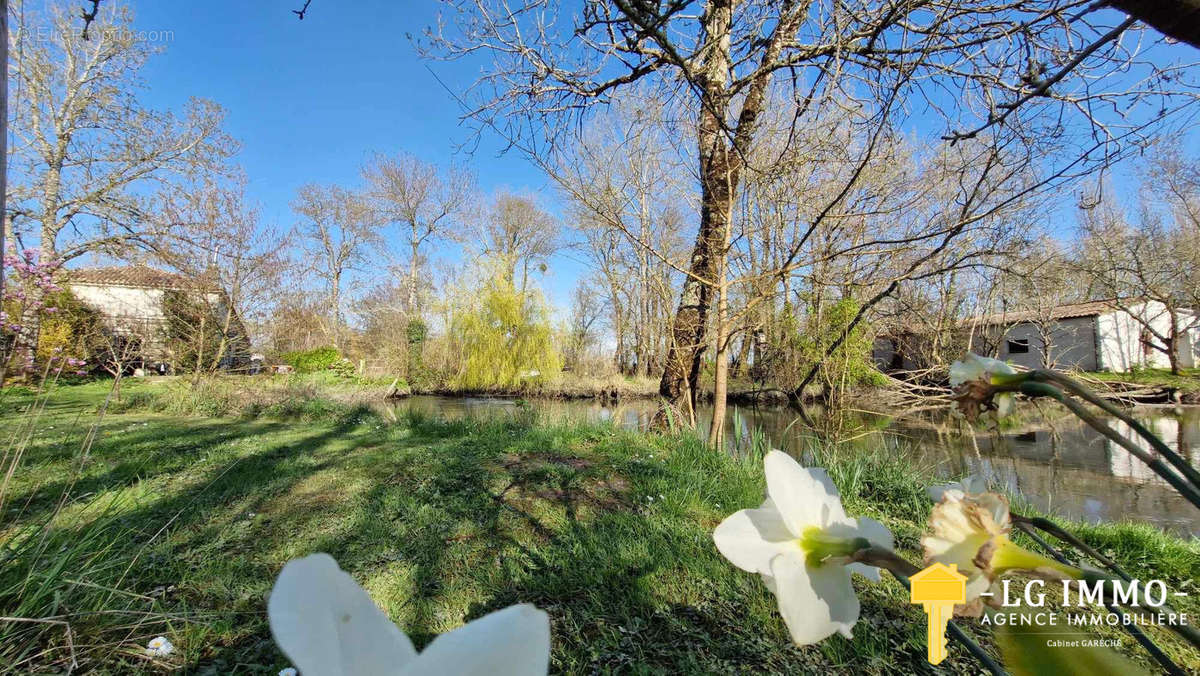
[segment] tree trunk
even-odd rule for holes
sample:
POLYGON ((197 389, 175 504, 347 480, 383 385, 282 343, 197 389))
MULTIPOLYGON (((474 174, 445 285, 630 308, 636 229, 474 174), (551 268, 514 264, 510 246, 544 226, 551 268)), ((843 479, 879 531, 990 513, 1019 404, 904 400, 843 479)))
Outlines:
POLYGON ((743 338, 740 347, 739 353, 734 362, 731 372, 732 377, 739 377, 744 376, 748 371, 751 352, 753 344, 752 335, 752 330, 746 330, 743 334, 743 338))
POLYGON ((407 312, 413 317, 417 316, 418 274, 418 263, 419 241, 414 227, 413 237, 410 241, 411 250, 410 275, 408 293, 408 305, 407 312))
POLYGON ((1175 313, 1171 312, 1168 317, 1171 322, 1168 334, 1167 354, 1169 363, 1170 371, 1172 375, 1180 375, 1180 370, 1178 359, 1178 344, 1179 340, 1178 329, 1178 321, 1175 313))
POLYGON ((336 349, 341 350, 339 338, 340 332, 340 274, 335 274, 332 279, 331 288, 332 322, 331 333, 333 345, 336 349))
POLYGON ((701 69, 696 78, 701 94, 698 116, 698 142, 701 188, 701 222, 689 265, 689 274, 684 280, 670 334, 671 338, 659 390, 669 405, 680 409, 686 398, 689 410, 694 411, 712 289, 717 278, 720 249, 728 222, 737 175, 725 136, 724 118, 728 104, 727 80, 730 66, 729 37, 732 18, 731 2, 725 0, 707 3, 703 29, 707 47, 701 69))
POLYGON ((719 278, 717 286, 717 302, 714 392, 712 420, 708 442, 711 449, 722 449, 724 444, 726 401, 728 385, 728 327, 727 323, 728 305, 728 281, 725 274, 729 228, 726 227, 719 264, 719 278))
POLYGON ((701 224, 689 265, 689 275, 684 280, 679 303, 671 329, 671 340, 659 389, 660 395, 677 407, 686 396, 694 409, 705 341, 706 327, 714 283, 720 272, 720 252, 726 229, 730 221, 730 207, 737 180, 736 166, 720 130, 720 123, 710 111, 710 106, 704 106, 701 116, 701 151, 702 181, 701 224))

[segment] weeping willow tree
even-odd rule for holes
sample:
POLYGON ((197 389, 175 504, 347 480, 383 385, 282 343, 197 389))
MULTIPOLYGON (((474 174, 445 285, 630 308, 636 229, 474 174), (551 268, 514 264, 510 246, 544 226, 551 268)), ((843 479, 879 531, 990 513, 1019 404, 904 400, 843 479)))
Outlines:
POLYGON ((456 386, 467 389, 514 388, 539 383, 561 370, 561 359, 552 342, 552 329, 546 308, 536 293, 518 291, 510 275, 494 272, 487 275, 454 312, 451 323, 451 336, 459 351, 460 359, 454 382, 456 386))

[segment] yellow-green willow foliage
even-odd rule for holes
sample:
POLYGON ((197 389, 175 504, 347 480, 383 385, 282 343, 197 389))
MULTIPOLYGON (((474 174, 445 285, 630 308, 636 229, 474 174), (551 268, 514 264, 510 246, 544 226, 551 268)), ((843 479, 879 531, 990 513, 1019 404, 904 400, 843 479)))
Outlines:
POLYGON ((537 383, 557 374, 561 368, 561 359, 552 342, 553 331, 544 305, 535 293, 522 293, 516 289, 511 279, 502 274, 491 274, 482 283, 454 313, 451 325, 451 335, 459 350, 460 358, 455 385, 466 389, 484 389, 537 383))

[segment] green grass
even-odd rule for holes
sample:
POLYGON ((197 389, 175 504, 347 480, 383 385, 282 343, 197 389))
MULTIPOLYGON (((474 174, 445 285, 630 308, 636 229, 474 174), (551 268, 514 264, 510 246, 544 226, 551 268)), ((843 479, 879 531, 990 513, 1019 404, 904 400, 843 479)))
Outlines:
MULTIPOLYGON (((122 390, 133 411, 105 416, 87 460, 77 457, 80 444, 107 389, 100 383, 57 389, 9 491, 0 574, 0 615, 59 618, 69 624, 79 662, 104 674, 180 667, 190 673, 274 673, 286 664, 268 635, 264 599, 284 561, 316 551, 331 553, 419 646, 470 619, 516 602, 531 602, 551 614, 554 671, 574 673, 932 673, 925 662, 924 616, 897 582, 855 582, 864 606, 854 641, 836 637, 806 649, 791 647, 773 599, 758 578, 731 567, 713 548, 710 532, 728 513, 762 502, 764 478, 755 454, 740 460, 709 451, 692 439, 643 435, 606 426, 548 424, 524 410, 509 418, 450 422, 418 416, 386 419, 364 408, 316 397, 296 403, 250 407, 231 418, 202 417, 206 405, 161 403, 179 397, 161 384, 129 384, 122 390), (141 648, 159 633, 169 635, 179 651, 163 661, 149 662, 141 648), (191 416, 136 412, 145 406, 188 410, 191 416), (17 538, 34 538, 39 547, 17 547, 17 538), (73 497, 60 511, 56 506, 67 488, 73 497)), ((923 474, 899 451, 854 454, 822 447, 814 460, 829 467, 850 512, 879 518, 895 532, 899 549, 913 562, 929 511, 923 474)), ((1143 526, 1080 528, 1085 539, 1117 556, 1137 574, 1160 574, 1179 584, 1200 578, 1200 548, 1143 526)), ((64 624, 0 623, 0 667, 61 669, 67 659, 64 624)), ((28 394, 17 393, 0 402, 0 439, 7 439, 28 394)), ((977 674, 978 668, 954 648, 942 671, 977 674)))

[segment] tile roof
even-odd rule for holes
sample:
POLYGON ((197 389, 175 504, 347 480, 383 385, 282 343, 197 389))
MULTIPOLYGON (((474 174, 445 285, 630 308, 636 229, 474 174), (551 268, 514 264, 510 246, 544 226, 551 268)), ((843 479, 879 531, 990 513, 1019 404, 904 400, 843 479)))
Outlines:
POLYGON ((1118 309, 1116 299, 1109 299, 1061 305, 1056 307, 1039 310, 1024 310, 999 313, 964 319, 961 324, 989 325, 994 324, 1010 324, 1037 320, 1056 319, 1065 319, 1100 315, 1118 309))
MULTIPOLYGON (((957 320, 954 325, 961 327, 988 325, 1008 325, 1039 320, 1051 319, 1055 320, 1095 316, 1117 310, 1118 304, 1116 299, 1108 299, 1062 305, 1042 310, 1017 310, 973 317, 957 320)), ((883 338, 907 335, 917 335, 928 331, 893 319, 877 324, 878 336, 883 338)))
POLYGON ((162 289, 196 289, 203 283, 200 279, 141 265, 84 268, 67 270, 66 283, 71 283, 104 286, 119 286, 162 289))

